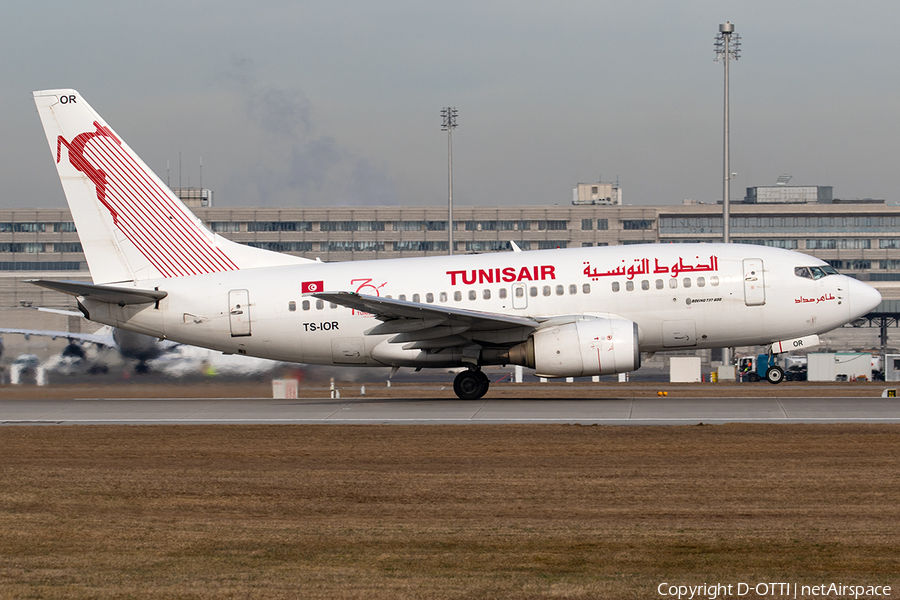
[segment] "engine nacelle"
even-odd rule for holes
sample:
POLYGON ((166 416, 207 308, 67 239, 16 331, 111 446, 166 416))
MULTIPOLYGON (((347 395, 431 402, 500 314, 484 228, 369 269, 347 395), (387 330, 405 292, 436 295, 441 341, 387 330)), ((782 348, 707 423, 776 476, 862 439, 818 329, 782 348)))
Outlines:
POLYGON ((639 333, 637 324, 628 320, 585 317, 571 323, 543 328, 533 333, 526 342, 512 348, 509 352, 509 362, 535 369, 538 376, 551 377, 570 377, 612 374, 633 371, 640 367, 639 333))

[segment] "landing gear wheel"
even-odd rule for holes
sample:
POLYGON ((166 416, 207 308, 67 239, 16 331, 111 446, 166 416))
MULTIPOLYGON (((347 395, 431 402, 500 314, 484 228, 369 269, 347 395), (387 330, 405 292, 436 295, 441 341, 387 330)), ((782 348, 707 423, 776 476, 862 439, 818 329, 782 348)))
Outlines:
POLYGON ((478 399, 484 396, 488 390, 490 382, 487 376, 482 371, 467 370, 459 373, 456 377, 453 385, 454 391, 459 398, 465 400, 473 400, 478 399))
POLYGON ((476 371, 479 377, 483 389, 480 393, 479 398, 484 396, 487 392, 489 388, 490 384, 490 379, 481 371, 476 371))
POLYGON ((778 384, 784 380, 785 376, 783 369, 777 366, 774 366, 769 368, 766 372, 766 379, 769 383, 774 384, 778 384))

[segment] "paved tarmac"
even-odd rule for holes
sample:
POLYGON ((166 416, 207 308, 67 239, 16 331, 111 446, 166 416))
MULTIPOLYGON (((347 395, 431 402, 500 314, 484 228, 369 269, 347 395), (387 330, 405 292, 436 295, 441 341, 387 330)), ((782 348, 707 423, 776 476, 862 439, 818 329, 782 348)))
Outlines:
POLYGON ((83 424, 442 424, 509 423, 568 423, 612 425, 672 425, 745 423, 900 423, 900 398, 860 397, 710 397, 578 399, 486 398, 476 401, 463 401, 455 399, 393 398, 322 399, 210 398, 0 399, 0 425, 83 424))

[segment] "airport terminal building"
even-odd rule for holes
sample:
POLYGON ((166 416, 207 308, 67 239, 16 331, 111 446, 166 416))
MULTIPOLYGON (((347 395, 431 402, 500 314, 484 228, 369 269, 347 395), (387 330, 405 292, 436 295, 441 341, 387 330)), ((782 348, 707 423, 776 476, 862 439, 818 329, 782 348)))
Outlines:
MULTIPOLYGON (((449 251, 447 207, 373 206, 310 208, 228 208, 211 206, 211 192, 194 190, 177 190, 194 212, 211 230, 240 243, 328 262, 442 255, 449 251)), ((750 187, 744 202, 731 204, 731 242, 785 248, 817 256, 842 272, 877 286, 886 299, 900 299, 900 207, 877 200, 844 201, 832 198, 831 188, 791 189, 798 186, 781 186, 781 191, 750 187)), ((721 205, 685 201, 682 205, 630 206, 609 202, 578 202, 577 195, 571 205, 482 207, 454 206, 453 241, 455 254, 508 251, 512 242, 526 250, 652 243, 721 242, 723 225, 721 205)), ((0 209, 0 307, 17 322, 5 326, 80 331, 82 320, 77 316, 60 323, 62 317, 20 308, 34 306, 75 309, 73 298, 25 283, 29 279, 90 280, 89 272, 69 209, 0 209)))

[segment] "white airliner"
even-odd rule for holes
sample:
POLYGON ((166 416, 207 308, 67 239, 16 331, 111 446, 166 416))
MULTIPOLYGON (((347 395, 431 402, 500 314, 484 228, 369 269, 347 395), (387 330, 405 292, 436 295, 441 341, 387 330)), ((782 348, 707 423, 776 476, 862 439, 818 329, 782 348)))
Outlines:
MULTIPOLYGON (((815 345, 818 335, 866 314, 880 302, 882 296, 869 285, 839 274, 822 260, 787 250, 747 245, 713 244, 636 245, 332 263, 324 263, 236 244, 208 230, 74 90, 37 91, 33 93, 94 283, 37 280, 32 283, 75 296, 86 318, 123 329, 224 352, 310 364, 405 367, 467 367, 457 375, 453 389, 461 399, 480 399, 490 387, 482 365, 521 364, 546 377, 605 375, 638 370, 642 351, 772 344, 776 353, 815 345)), ((766 377, 775 384, 784 373, 775 366, 766 377)))

